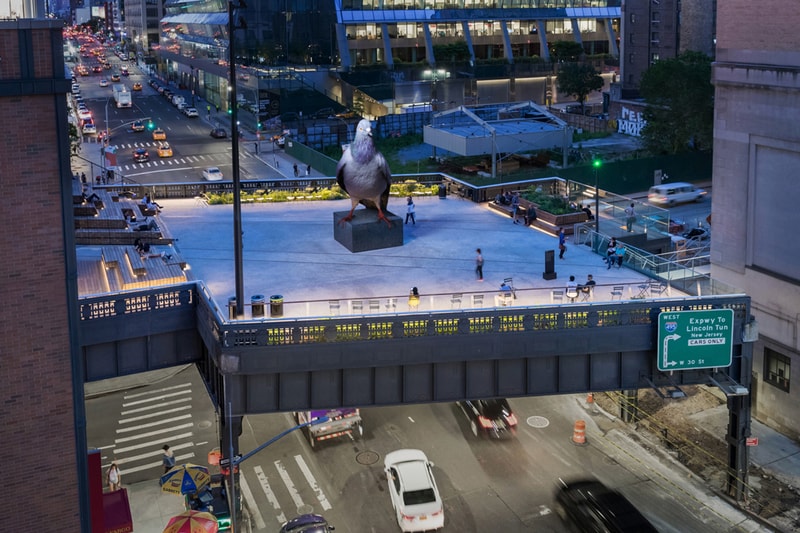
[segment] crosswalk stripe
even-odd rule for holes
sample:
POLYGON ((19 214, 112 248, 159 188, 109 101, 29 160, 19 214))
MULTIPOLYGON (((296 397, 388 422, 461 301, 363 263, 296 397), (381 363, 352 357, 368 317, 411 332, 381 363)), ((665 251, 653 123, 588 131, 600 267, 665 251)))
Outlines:
POLYGON ((319 486, 311 471, 300 454, 296 455, 295 459, 302 472, 311 488, 315 493, 319 502, 322 506, 323 510, 327 510, 331 509, 331 506, 325 495, 319 486))
MULTIPOLYGON (((152 441, 147 442, 119 448, 114 447, 115 453, 126 453, 130 451, 151 447, 157 444, 152 441)), ((170 439, 176 439, 189 438, 193 436, 193 432, 187 432, 171 436, 170 439)), ((161 444, 161 439, 157 442, 161 444)))
POLYGON ((283 464, 279 461, 275 461, 274 464, 292 499, 297 509, 300 509, 304 504, 304 503, 301 497, 283 464))
POLYGON ((254 519, 257 530, 261 530, 266 528, 266 524, 257 506, 251 490, 244 475, 241 475, 239 481, 242 495, 247 502, 250 516, 254 519))
POLYGON ((150 390, 142 392, 132 393, 123 395, 123 399, 127 400, 147 396, 151 396, 154 394, 170 391, 178 389, 190 388, 192 383, 183 383, 177 385, 150 390))
POLYGON ((154 404, 141 407, 124 411, 121 412, 121 416, 126 416, 132 414, 143 412, 164 407, 171 405, 175 405, 183 403, 191 400, 193 398, 189 397, 166 402, 159 404, 154 404))
MULTIPOLYGON (((119 468, 123 475, 146 470, 162 466, 162 461, 153 462, 126 469, 119 468)), ((192 458, 196 456, 192 451, 191 453, 180 455, 176 455, 176 462, 187 462, 185 461, 192 458)), ((120 466, 129 461, 125 460, 116 460, 117 465, 120 466)))
POLYGON ((280 507, 280 505, 273 491, 270 486, 266 475, 260 465, 254 467, 254 470, 267 499, 272 505, 274 510, 278 513, 277 520, 281 524, 286 521, 286 518, 280 507))
POLYGON ((159 395, 154 397, 136 401, 123 403, 123 407, 135 405, 139 405, 156 401, 163 399, 189 394, 191 394, 191 390, 185 390, 172 393, 159 395))
POLYGON ((153 431, 133 436, 116 439, 115 438, 115 442, 127 442, 142 438, 144 438, 162 434, 177 430, 181 430, 193 427, 193 423, 189 423, 161 430, 153 431))
MULTIPOLYGON (((186 406, 177 407, 170 409, 162 410, 157 412, 153 412, 135 417, 124 419, 120 419, 119 422, 121 424, 129 423, 152 418, 158 416, 162 416, 173 413, 189 410, 193 407, 190 405, 184 405, 186 406)), ((154 407, 163 407, 163 404, 159 406, 151 406, 154 407)))
MULTIPOLYGON (((139 430, 157 426, 165 424, 170 424, 175 422, 181 420, 191 419, 192 415, 189 413, 183 415, 162 419, 152 422, 144 424, 140 424, 136 426, 132 426, 123 428, 117 430, 117 433, 126 433, 139 430)), ((150 418, 149 416, 144 418, 150 418)), ((120 423, 124 423, 121 420, 120 423)))

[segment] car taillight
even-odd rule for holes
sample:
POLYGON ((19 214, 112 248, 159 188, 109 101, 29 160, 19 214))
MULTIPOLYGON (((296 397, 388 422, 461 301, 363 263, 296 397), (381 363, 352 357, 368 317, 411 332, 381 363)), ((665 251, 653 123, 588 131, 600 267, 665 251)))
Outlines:
POLYGON ((442 514, 443 513, 443 509, 439 509, 438 511, 431 513, 431 516, 437 516, 442 514))
POLYGON ((415 517, 417 516, 401 514, 403 520, 406 521, 412 521, 417 518, 415 517))
POLYGON ((507 415, 506 419, 507 423, 511 426, 516 426, 517 424, 517 420, 516 416, 512 413, 511 413, 507 415))
POLYGON ((483 428, 491 428, 494 426, 493 425, 492 421, 482 416, 478 416, 478 421, 483 428))

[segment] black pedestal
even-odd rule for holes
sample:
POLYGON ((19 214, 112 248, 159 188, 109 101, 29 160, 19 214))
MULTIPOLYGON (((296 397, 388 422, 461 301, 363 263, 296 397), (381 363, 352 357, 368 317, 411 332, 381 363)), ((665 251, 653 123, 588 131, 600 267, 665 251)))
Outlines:
POLYGON ((391 223, 391 227, 387 227, 386 222, 378 219, 378 214, 376 210, 358 207, 355 211, 352 220, 343 223, 339 223, 350 211, 334 212, 334 239, 352 252, 359 252, 401 246, 403 245, 403 222, 401 218, 388 211, 384 213, 391 223))
POLYGON ((552 280, 557 278, 557 274, 554 269, 554 264, 555 250, 545 250, 545 270, 543 273, 543 278, 546 280, 552 280))

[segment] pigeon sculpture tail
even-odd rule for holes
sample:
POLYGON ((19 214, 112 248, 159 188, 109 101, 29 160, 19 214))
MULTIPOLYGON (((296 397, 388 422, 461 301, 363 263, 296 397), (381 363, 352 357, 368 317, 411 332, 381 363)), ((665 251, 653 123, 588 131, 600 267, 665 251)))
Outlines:
POLYGON ((354 211, 359 203, 367 207, 378 211, 378 219, 385 221, 390 228, 391 223, 384 213, 387 209, 391 180, 391 175, 387 162, 381 153, 377 151, 373 142, 370 122, 363 118, 358 124, 354 140, 343 154, 337 166, 337 181, 340 187, 350 196, 352 207, 350 213, 339 222, 343 223, 352 220, 354 211))

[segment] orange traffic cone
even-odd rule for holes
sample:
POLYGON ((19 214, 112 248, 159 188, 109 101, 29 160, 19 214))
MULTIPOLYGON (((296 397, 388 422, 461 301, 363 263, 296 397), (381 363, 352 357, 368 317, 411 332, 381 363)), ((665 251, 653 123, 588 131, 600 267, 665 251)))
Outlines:
POLYGON ((590 392, 587 396, 586 401, 587 404, 591 404, 594 403, 593 395, 594 394, 590 392))
POLYGON ((574 431, 573 433, 572 442, 577 445, 586 445, 585 426, 585 420, 577 420, 574 425, 574 431))

